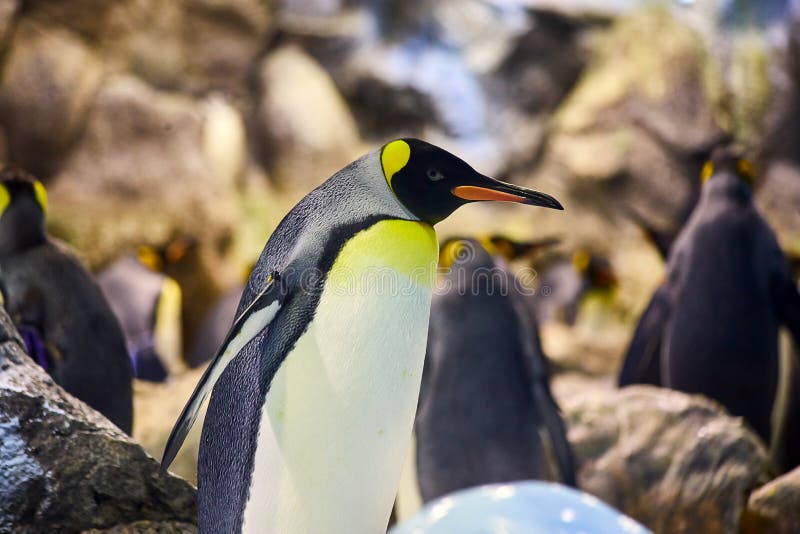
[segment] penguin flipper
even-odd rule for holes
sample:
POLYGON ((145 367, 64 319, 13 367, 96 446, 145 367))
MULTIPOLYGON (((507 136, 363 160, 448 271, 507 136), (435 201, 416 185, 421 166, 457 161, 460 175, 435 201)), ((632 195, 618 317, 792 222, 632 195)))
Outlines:
POLYGON ((526 305, 525 299, 521 294, 514 292, 511 296, 511 303, 515 310, 520 321, 520 344, 528 373, 535 408, 539 414, 540 433, 543 429, 552 448, 562 482, 572 487, 577 487, 573 453, 567 437, 567 430, 558 405, 549 388, 550 371, 547 359, 542 348, 538 328, 538 323, 533 309, 526 305))
POLYGON ((534 383, 533 390, 535 407, 539 412, 558 467, 562 483, 572 487, 577 487, 574 460, 571 447, 568 440, 566 427, 558 406, 549 389, 546 382, 541 380, 534 383))
POLYGON ((166 472, 180 449, 189 431, 195 422, 204 401, 227 366, 246 344, 267 327, 277 314, 286 298, 287 291, 278 274, 274 273, 268 280, 268 283, 235 321, 216 355, 204 373, 172 430, 166 444, 161 464, 161 473, 166 472))
POLYGON ((778 284, 776 299, 777 301, 777 315, 790 332, 794 340, 796 346, 800 346, 800 294, 796 285, 792 282, 791 278, 788 276, 778 284))
POLYGON ((660 356, 661 340, 666 322, 671 312, 671 302, 669 298, 668 288, 666 284, 662 284, 656 291, 640 319, 625 355, 623 365, 618 380, 618 387, 634 384, 651 384, 657 386, 661 384, 660 368, 660 356))

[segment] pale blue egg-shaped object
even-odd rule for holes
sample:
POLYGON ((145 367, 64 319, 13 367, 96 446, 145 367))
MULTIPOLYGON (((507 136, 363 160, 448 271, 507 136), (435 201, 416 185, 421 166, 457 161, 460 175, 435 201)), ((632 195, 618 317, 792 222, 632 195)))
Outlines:
POLYGON ((458 491, 428 503, 416 515, 391 529, 389 534, 626 534, 643 534, 652 533, 648 529, 589 494, 558 484, 538 481, 526 481, 512 483, 487 485, 458 491))

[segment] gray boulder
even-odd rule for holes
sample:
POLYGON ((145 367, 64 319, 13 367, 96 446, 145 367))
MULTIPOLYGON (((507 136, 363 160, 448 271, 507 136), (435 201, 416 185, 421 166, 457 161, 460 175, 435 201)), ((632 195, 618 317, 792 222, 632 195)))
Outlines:
POLYGON ((288 45, 277 49, 265 57, 259 68, 260 98, 254 121, 257 148, 272 178, 283 185, 305 191, 314 187, 367 150, 361 144, 357 126, 343 98, 326 72, 316 61, 297 46, 288 45))
POLYGON ((107 529, 92 529, 84 532, 84 534, 194 534, 198 532, 197 526, 189 523, 177 522, 167 522, 140 521, 130 524, 117 526, 107 529))
POLYGON ((45 31, 31 22, 21 22, 16 27, 0 81, 0 125, 13 134, 8 136, 9 157, 13 162, 23 166, 40 177, 47 178, 55 171, 62 158, 75 140, 84 124, 89 107, 103 77, 103 65, 99 58, 75 35, 62 29, 49 29, 45 31))
POLYGON ((767 532, 779 534, 787 534, 800 532, 800 467, 773 480, 755 491, 749 498, 747 512, 743 521, 743 532, 767 532))
POLYGON ((85 252, 89 264, 96 265, 140 244, 144 235, 153 243, 165 242, 176 234, 198 235, 211 242, 227 233, 237 220, 234 176, 217 174, 203 146, 206 117, 199 102, 187 96, 156 90, 139 80, 129 76, 117 76, 109 79, 100 89, 89 113, 85 132, 49 188, 52 210, 50 220, 55 233, 85 252))
MULTIPOLYGON (((162 522, 196 523, 196 498, 194 488, 183 479, 159 473, 159 464, 138 445, 99 414, 65 392, 22 351, 23 344, 5 311, 0 308, 0 532, 72 532, 95 528, 107 528, 143 520, 162 522)), ((180 530, 152 530, 152 532, 180 532, 180 530)))
POLYGON ((569 437, 579 469, 578 482, 580 487, 641 522, 656 532, 737 532, 750 492, 768 479, 769 462, 765 448, 756 435, 740 419, 727 415, 721 406, 705 398, 647 386, 634 386, 620 390, 586 389, 559 400, 569 425, 569 437))

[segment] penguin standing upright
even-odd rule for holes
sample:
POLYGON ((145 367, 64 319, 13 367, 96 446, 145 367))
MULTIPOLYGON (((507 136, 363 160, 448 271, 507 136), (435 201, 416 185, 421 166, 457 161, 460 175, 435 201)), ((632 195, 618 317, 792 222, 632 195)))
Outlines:
POLYGON ((621 386, 633 383, 652 382, 686 392, 703 394, 720 402, 734 415, 743 416, 767 443, 771 437, 771 414, 776 396, 779 363, 778 328, 782 323, 787 326, 796 340, 800 340, 800 296, 792 279, 789 267, 773 233, 754 205, 751 192, 753 173, 750 163, 730 149, 717 149, 702 171, 703 184, 700 200, 670 252, 666 280, 656 292, 641 319, 628 349, 619 380, 621 386))
POLYGON ((490 241, 483 246, 475 239, 454 239, 442 244, 440 267, 448 270, 432 303, 428 342, 419 406, 415 426, 418 482, 422 499, 426 502, 456 490, 488 483, 559 477, 565 483, 575 486, 575 475, 572 455, 558 407, 550 391, 547 363, 541 347, 536 321, 520 283, 498 257, 492 257, 485 247, 493 248, 490 241), (549 473, 545 453, 549 449, 558 467, 558 473, 549 473))
POLYGON ((48 238, 44 225, 47 204, 44 186, 24 171, 8 167, 0 172, 0 277, 3 281, 5 307, 23 335, 30 353, 64 389, 103 414, 127 434, 132 431, 132 370, 122 331, 98 286, 76 257, 63 245, 48 238))
POLYGON ((438 246, 433 226, 461 206, 472 201, 499 200, 562 209, 553 197, 482 176, 453 154, 414 138, 394 141, 346 166, 301 200, 282 221, 269 240, 249 280, 232 330, 202 379, 168 440, 162 467, 169 466, 208 392, 214 387, 202 433, 198 470, 199 525, 202 532, 375 533, 386 529, 411 434, 420 385, 438 246))
POLYGON ((143 256, 148 257, 148 248, 142 247, 138 259, 127 253, 119 258, 97 275, 97 281, 122 327, 136 377, 143 380, 161 382, 185 369, 182 352, 181 319, 182 298, 181 289, 176 281, 163 273, 155 271, 143 262, 143 256))

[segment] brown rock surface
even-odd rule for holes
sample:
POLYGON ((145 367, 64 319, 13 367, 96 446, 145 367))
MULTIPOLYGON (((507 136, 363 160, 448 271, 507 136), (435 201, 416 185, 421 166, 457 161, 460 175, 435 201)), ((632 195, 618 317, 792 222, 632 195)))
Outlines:
POLYGON ((258 70, 262 93, 255 119, 258 144, 270 174, 281 184, 306 190, 314 187, 366 151, 361 144, 357 126, 345 102, 325 70, 299 47, 289 45, 276 50, 266 57, 258 70))
POLYGON ((0 125, 13 134, 8 136, 9 154, 11 160, 43 178, 49 177, 56 169, 61 159, 77 137, 84 123, 88 109, 103 77, 103 63, 79 38, 67 31, 59 29, 44 29, 28 22, 22 22, 16 27, 0 83, 0 125))
POLYGON ((754 433, 738 418, 729 417, 719 405, 702 397, 646 386, 635 386, 616 391, 590 387, 559 400, 569 425, 569 436, 579 468, 578 485, 657 532, 688 532, 721 533, 736 532, 750 492, 766 480, 769 466, 766 450, 754 433))
POLYGON ((765 532, 787 534, 800 532, 800 467, 771 481, 757 490, 750 496, 744 530, 746 532, 765 532))
POLYGON ((99 414, 63 391, 22 351, 22 344, 6 313, 0 309, 0 532, 57 532, 109 527, 141 520, 195 522, 196 518, 195 489, 183 479, 159 473, 159 464, 138 445, 99 414))
POLYGON ((165 242, 177 233, 200 236, 209 242, 224 235, 236 221, 235 202, 235 185, 226 177, 215 174, 203 148, 204 117, 200 106, 191 98, 155 90, 133 77, 119 76, 110 79, 101 89, 90 111, 85 134, 50 187, 52 225, 59 234, 87 253, 87 260, 94 265, 141 243, 145 235, 149 243, 165 242))

